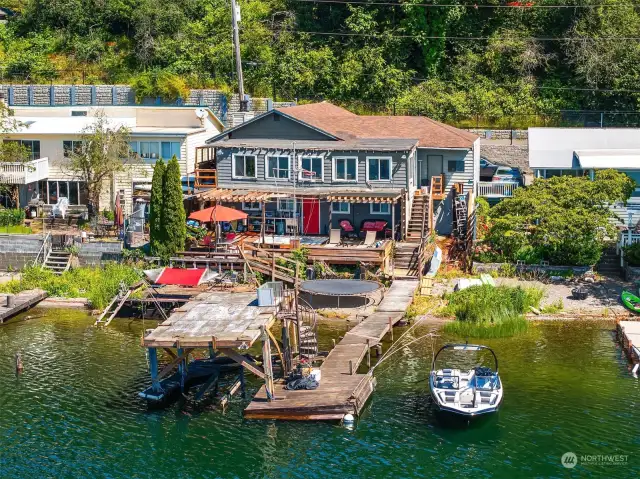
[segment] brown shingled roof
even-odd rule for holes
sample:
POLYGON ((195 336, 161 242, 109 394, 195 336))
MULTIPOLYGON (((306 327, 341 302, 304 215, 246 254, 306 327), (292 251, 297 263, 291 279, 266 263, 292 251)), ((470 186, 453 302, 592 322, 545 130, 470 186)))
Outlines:
POLYGON ((343 140, 358 138, 401 138, 418 140, 418 147, 445 148, 471 148, 478 136, 467 131, 450 126, 422 116, 360 116, 327 102, 323 102, 277 109, 283 113, 324 131, 343 140))

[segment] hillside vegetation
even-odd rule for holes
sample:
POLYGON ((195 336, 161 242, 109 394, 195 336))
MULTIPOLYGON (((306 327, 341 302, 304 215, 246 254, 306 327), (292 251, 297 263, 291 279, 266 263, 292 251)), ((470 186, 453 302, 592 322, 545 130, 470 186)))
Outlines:
MULTIPOLYGON (((441 0, 447 6, 429 7, 417 5, 434 0, 410 0, 390 5, 374 5, 338 0, 240 0, 242 15, 240 34, 247 91, 255 96, 275 96, 280 99, 329 99, 363 111, 375 111, 394 104, 399 112, 421 113, 451 121, 481 117, 490 119, 554 112, 564 109, 637 110, 637 79, 640 75, 640 8, 630 0, 542 0, 501 9, 508 4, 492 0, 472 2, 441 0)), ((3 3, 17 12, 7 26, 0 26, 0 60, 5 80, 130 83, 137 87, 140 94, 177 97, 191 87, 213 87, 231 91, 235 85, 229 0, 10 0, 3 3)))

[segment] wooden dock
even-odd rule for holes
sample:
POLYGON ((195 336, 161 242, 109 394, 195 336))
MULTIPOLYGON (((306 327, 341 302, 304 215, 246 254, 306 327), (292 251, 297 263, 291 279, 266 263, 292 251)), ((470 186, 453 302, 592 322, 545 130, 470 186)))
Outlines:
POLYGON ((375 312, 347 333, 340 342, 330 353, 320 368, 321 374, 320 386, 314 390, 287 391, 282 381, 276 382, 274 390, 275 398, 269 401, 264 385, 258 392, 244 412, 245 417, 251 419, 312 420, 341 420, 345 414, 359 414, 375 387, 375 379, 372 374, 356 374, 358 367, 365 357, 370 361, 370 349, 377 345, 382 339, 404 315, 406 310, 411 303, 418 284, 417 280, 399 280, 394 282, 375 312))
POLYGON ((619 321, 617 324, 617 330, 618 338, 623 348, 632 362, 636 363, 640 362, 640 321, 619 321))
POLYGON ((7 294, 0 294, 0 324, 14 316, 29 309, 47 297, 47 293, 43 290, 39 289, 25 291, 13 295, 13 304, 11 307, 7 307, 7 294))

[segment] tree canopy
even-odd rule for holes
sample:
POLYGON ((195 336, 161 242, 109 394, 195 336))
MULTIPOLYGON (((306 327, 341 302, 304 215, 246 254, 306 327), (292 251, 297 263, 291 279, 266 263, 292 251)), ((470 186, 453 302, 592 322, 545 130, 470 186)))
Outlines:
POLYGON ((592 265, 598 261, 605 246, 605 238, 615 238, 616 230, 609 220, 612 215, 608 205, 620 201, 625 202, 631 195, 636 186, 634 181, 625 174, 612 170, 597 171, 594 182, 587 177, 560 176, 547 179, 536 179, 531 187, 516 189, 512 198, 504 200, 489 210, 489 228, 484 239, 486 246, 479 246, 485 257, 493 256, 493 260, 522 261, 529 263, 537 263, 543 259, 558 265, 592 265))
MULTIPOLYGON (((424 7, 425 0, 412 0, 366 5, 360 3, 289 0, 239 0, 241 12, 240 34, 246 89, 255 96, 276 96, 282 99, 328 99, 370 111, 393 104, 403 112, 428 114, 442 120, 459 121, 479 116, 495 120, 505 117, 557 112, 562 109, 636 111, 639 97, 637 83, 640 71, 640 6, 629 0, 541 0, 531 4, 514 2, 511 8, 496 0, 477 3, 452 0, 424 7)), ((231 39, 230 3, 222 0, 101 0, 11 0, 9 4, 18 14, 5 26, 0 26, 0 60, 4 66, 4 77, 18 80, 132 83, 144 94, 177 97, 190 87, 236 88, 231 39)))

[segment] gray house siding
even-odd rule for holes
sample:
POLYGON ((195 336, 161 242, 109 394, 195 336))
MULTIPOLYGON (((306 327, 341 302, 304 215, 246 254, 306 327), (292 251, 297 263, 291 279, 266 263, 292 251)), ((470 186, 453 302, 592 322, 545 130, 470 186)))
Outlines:
MULTIPOLYGON (((324 181, 317 181, 311 182, 299 180, 297 186, 302 188, 307 185, 320 189, 328 193, 340 190, 348 191, 355 188, 362 189, 389 189, 400 190, 407 187, 407 160, 402 158, 408 152, 388 152, 377 154, 371 152, 331 151, 307 151, 295 150, 296 158, 308 156, 320 157, 324 159, 323 163, 324 181), (372 181, 367 185, 367 157, 390 157, 392 161, 392 174, 391 181, 372 181), (336 157, 357 157, 357 182, 347 182, 334 179, 333 174, 333 162, 336 157)), ((256 188, 260 189, 293 186, 293 178, 276 180, 271 178, 266 178, 265 171, 266 156, 290 156, 290 166, 293 167, 293 150, 281 149, 257 149, 217 148, 217 164, 218 186, 222 188, 256 188), (257 157, 255 179, 234 179, 232 173, 232 157, 234 155, 253 155, 257 157)))
POLYGON ((230 133, 230 137, 234 139, 265 139, 278 138, 284 141, 289 140, 332 140, 331 137, 317 130, 278 114, 272 111, 271 113, 253 122, 245 124, 239 129, 230 133))
MULTIPOLYGON (((441 171, 445 174, 446 186, 447 189, 451 188, 455 183, 464 183, 469 185, 473 185, 474 173, 474 150, 457 150, 435 149, 418 148, 418 161, 422 163, 423 170, 420 178, 429 180, 434 174, 438 175, 441 171), (453 162, 460 161, 464 162, 464 171, 460 172, 449 172, 449 161, 453 162), (427 165, 427 174, 424 173, 424 165, 427 165), (443 160, 440 164, 440 156, 443 160)), ((423 182, 421 186, 428 186, 423 182)))

